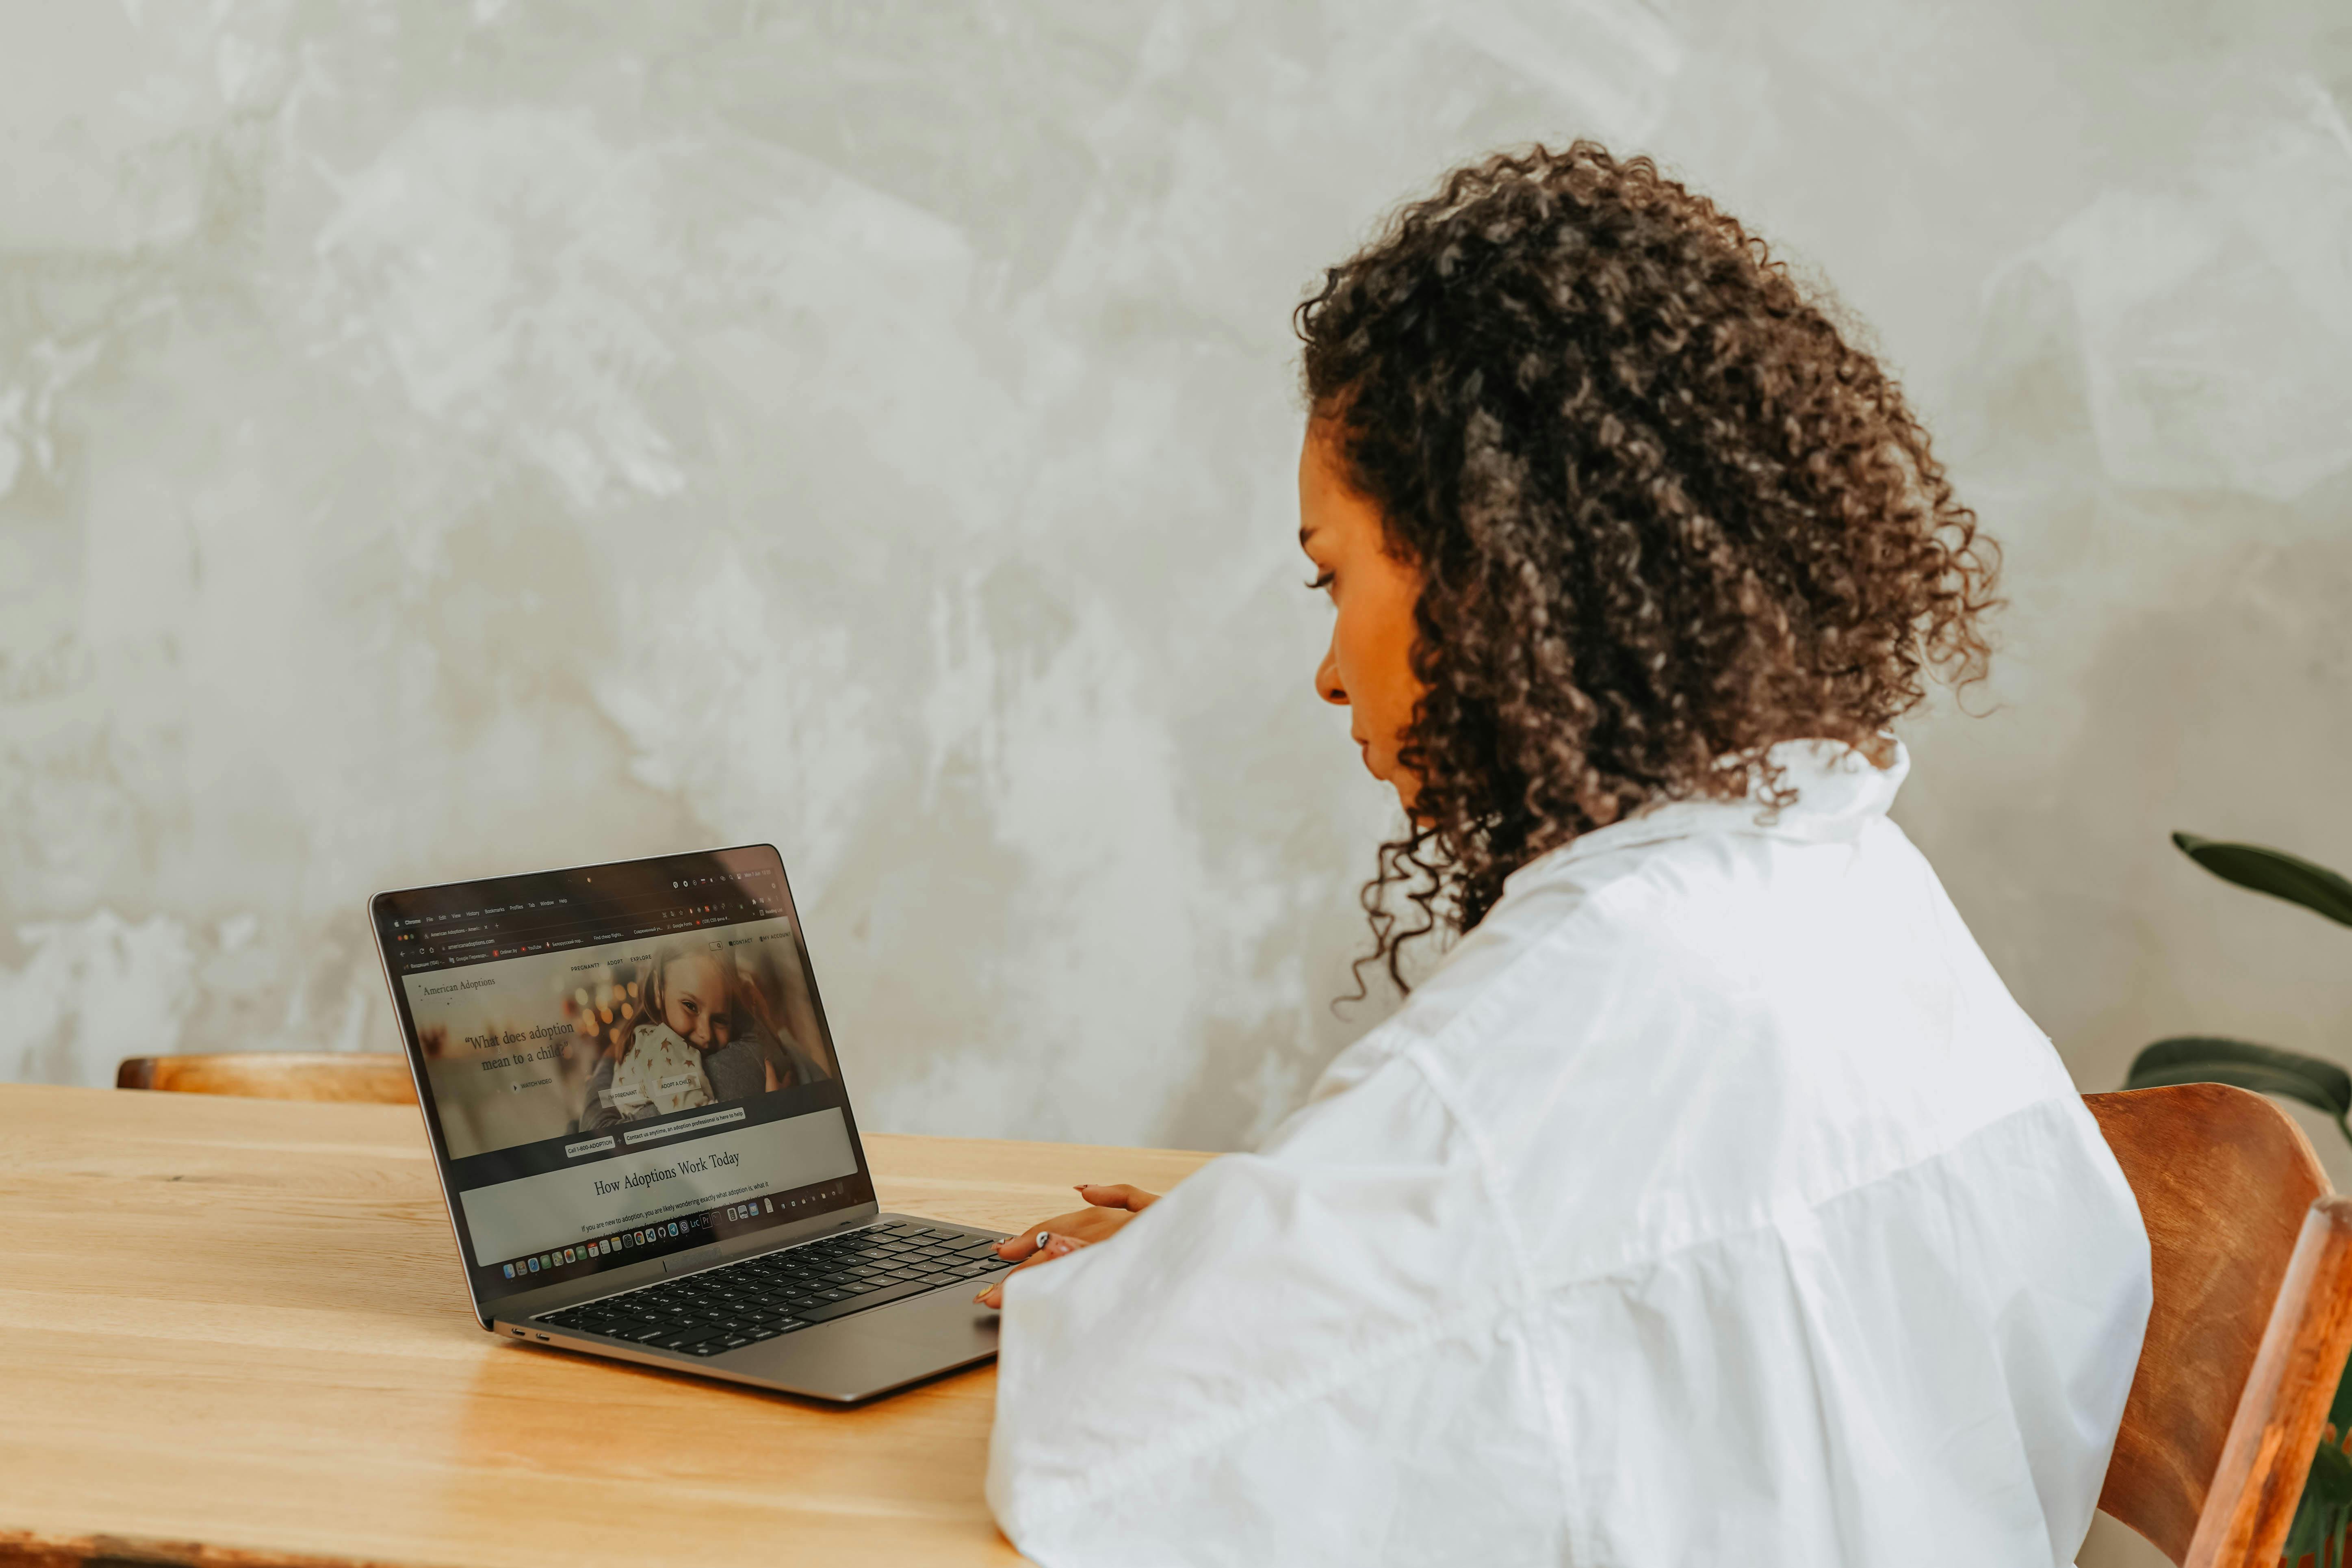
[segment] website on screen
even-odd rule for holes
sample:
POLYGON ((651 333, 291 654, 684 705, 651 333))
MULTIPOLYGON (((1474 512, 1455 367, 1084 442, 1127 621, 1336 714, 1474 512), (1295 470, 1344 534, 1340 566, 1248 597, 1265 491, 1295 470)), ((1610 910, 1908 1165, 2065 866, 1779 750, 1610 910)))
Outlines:
POLYGON ((851 1201, 861 1175, 836 1067, 818 1014, 801 940, 782 896, 757 875, 679 878, 619 902, 549 887, 472 907, 393 915, 385 942, 414 1029, 477 1268, 509 1289, 642 1248, 677 1249, 736 1231, 805 1217, 851 1201))

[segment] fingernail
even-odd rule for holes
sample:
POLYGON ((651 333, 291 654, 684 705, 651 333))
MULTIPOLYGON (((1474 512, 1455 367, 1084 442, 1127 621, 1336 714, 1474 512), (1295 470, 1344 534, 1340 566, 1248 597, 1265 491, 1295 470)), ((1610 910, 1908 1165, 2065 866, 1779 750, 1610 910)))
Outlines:
POLYGON ((974 1304, 985 1305, 989 1290, 983 1290, 971 1299, 974 1304))

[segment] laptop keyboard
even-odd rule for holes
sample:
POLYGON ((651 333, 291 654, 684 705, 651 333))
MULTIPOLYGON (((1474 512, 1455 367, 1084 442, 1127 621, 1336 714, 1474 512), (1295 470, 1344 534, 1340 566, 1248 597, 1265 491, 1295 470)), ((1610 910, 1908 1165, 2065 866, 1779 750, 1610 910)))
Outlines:
POLYGON ((996 1255, 994 1239, 950 1228, 889 1223, 740 1260, 542 1315, 535 1321, 564 1329, 698 1356, 717 1355, 844 1315, 970 1279, 1010 1266, 996 1255))

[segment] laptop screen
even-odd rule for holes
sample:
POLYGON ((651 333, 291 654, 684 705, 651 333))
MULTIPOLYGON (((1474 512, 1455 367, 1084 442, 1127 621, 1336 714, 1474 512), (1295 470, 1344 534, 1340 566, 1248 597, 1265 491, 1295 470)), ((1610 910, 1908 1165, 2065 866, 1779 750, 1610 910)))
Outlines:
POLYGON ((422 1068, 424 1110, 441 1160, 478 1302, 872 1203, 874 1195, 780 858, 760 846, 381 894, 371 907, 401 1024, 422 1068))

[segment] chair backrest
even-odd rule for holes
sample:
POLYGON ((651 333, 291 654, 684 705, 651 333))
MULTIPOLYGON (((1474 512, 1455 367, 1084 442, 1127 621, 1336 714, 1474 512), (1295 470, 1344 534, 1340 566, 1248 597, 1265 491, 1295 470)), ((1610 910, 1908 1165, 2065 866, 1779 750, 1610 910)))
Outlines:
POLYGON ((2194 1084, 2085 1096, 2137 1197, 2150 1244, 2154 1294, 2149 1323, 2099 1506, 2187 1568, 2269 1568, 2277 1563, 2352 1337, 2352 1199, 2335 1198, 2308 1142, 2290 1118, 2262 1096, 2218 1084, 2194 1084))
POLYGON ((116 1088, 277 1099, 414 1104, 417 1100, 406 1061, 397 1054, 260 1052, 130 1058, 119 1064, 116 1088))

